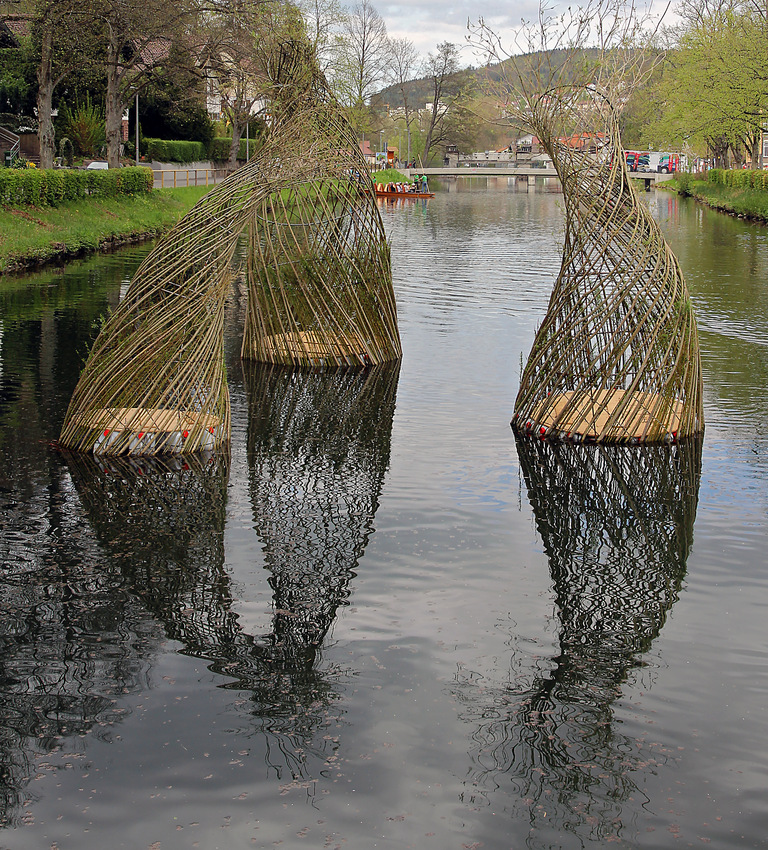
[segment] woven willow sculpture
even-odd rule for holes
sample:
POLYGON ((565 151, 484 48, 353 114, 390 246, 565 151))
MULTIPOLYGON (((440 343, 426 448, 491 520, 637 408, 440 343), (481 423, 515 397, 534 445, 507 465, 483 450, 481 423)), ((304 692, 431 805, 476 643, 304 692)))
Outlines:
POLYGON ((312 111, 292 112, 275 133, 280 141, 276 152, 295 177, 274 194, 263 196, 250 221, 248 266, 249 298, 242 349, 242 358, 291 365, 368 365, 399 359, 401 355, 388 245, 368 168, 353 132, 334 98, 321 91, 312 111), (307 145, 307 136, 317 139, 319 144, 307 145))
POLYGON ((565 205, 565 240, 562 263, 542 325, 537 332, 521 381, 512 423, 516 432, 563 440, 594 440, 607 443, 671 441, 703 432, 702 381, 697 329, 692 307, 679 265, 656 224, 632 187, 621 145, 616 116, 606 99, 588 89, 564 89, 531 100, 530 122, 553 161, 562 183, 565 205))
POLYGON ((224 300, 229 285, 228 268, 234 245, 219 237, 220 213, 229 211, 228 199, 219 192, 194 209, 148 256, 137 272, 122 302, 105 324, 94 345, 71 400, 59 440, 63 446, 103 454, 152 454, 216 449, 229 441, 230 411, 223 359, 224 300))
POLYGON ((230 411, 223 357, 223 307, 230 283, 230 264, 241 233, 251 233, 250 298, 243 354, 277 362, 318 364, 379 363, 401 357, 388 248, 371 179, 355 138, 304 47, 287 46, 281 54, 275 73, 275 123, 268 141, 251 160, 203 198, 152 251, 137 272, 123 301, 101 331, 71 400, 60 437, 63 446, 103 454, 153 455, 165 452, 182 453, 223 448, 230 440, 230 411))

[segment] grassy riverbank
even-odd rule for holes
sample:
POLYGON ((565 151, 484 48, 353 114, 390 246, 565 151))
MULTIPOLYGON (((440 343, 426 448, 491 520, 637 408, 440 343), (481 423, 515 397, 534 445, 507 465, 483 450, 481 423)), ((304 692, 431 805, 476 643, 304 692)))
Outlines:
POLYGON ((698 175, 681 174, 668 184, 658 184, 662 186, 668 186, 684 196, 690 196, 714 209, 733 215, 768 224, 768 190, 746 186, 732 186, 712 181, 698 175))
POLYGON ((0 207, 0 274, 23 271, 51 263, 62 262, 85 254, 155 237, 175 224, 211 188, 202 186, 156 190, 142 195, 107 198, 88 198, 63 204, 56 207, 0 207))

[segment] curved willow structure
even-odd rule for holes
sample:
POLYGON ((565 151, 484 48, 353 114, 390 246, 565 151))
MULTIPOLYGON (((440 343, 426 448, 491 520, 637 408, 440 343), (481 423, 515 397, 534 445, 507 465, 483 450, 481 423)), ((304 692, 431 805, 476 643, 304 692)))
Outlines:
POLYGON ((272 135, 277 138, 275 153, 294 177, 278 190, 261 198, 250 221, 248 266, 249 298, 242 349, 243 358, 288 365, 339 366, 377 364, 401 358, 401 353, 388 245, 368 168, 354 133, 320 72, 313 71, 314 59, 301 44, 288 45, 277 55, 277 67, 272 70, 279 109, 272 135))
POLYGON ((326 144, 306 150, 306 122, 292 121, 279 132, 283 157, 301 153, 301 173, 279 192, 263 197, 249 224, 249 299, 242 349, 242 358, 289 365, 368 365, 398 359, 401 355, 388 245, 365 162, 337 107, 331 102, 314 111, 311 132, 326 144))
POLYGON ((250 299, 243 354, 275 362, 318 364, 379 363, 401 357, 387 240, 376 204, 373 185, 355 138, 304 48, 285 47, 275 72, 275 124, 268 141, 251 160, 203 198, 152 251, 137 272, 123 301, 102 329, 71 400, 59 441, 68 448, 112 455, 148 455, 220 449, 229 443, 230 411, 223 356, 223 307, 230 284, 230 264, 240 235, 247 229, 251 236, 250 299))
POLYGON ((565 239, 562 264, 543 323, 537 333, 521 381, 512 424, 515 432, 562 440, 593 440, 606 443, 669 442, 703 432, 702 381, 697 329, 691 302, 677 261, 657 225, 633 189, 624 158, 616 117, 608 102, 589 90, 572 89, 544 95, 532 103, 531 123, 552 159, 562 183, 565 203, 565 239))

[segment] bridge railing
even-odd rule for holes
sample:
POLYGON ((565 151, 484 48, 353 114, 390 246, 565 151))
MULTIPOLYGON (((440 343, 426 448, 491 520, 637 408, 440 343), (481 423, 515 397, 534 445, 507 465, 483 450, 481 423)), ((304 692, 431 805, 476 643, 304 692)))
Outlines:
POLYGON ((153 170, 155 188, 173 188, 189 186, 204 186, 213 185, 223 179, 226 173, 221 169, 197 168, 190 168, 186 169, 163 169, 153 170))

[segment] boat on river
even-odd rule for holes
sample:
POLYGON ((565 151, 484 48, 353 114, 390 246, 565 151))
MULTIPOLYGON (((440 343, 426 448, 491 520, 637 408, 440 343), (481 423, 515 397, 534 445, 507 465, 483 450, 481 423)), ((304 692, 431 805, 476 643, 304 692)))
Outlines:
POLYGON ((377 197, 394 199, 399 198, 411 198, 413 199, 434 197, 435 192, 416 190, 413 188, 415 184, 392 183, 386 184, 376 184, 375 191, 377 197))

